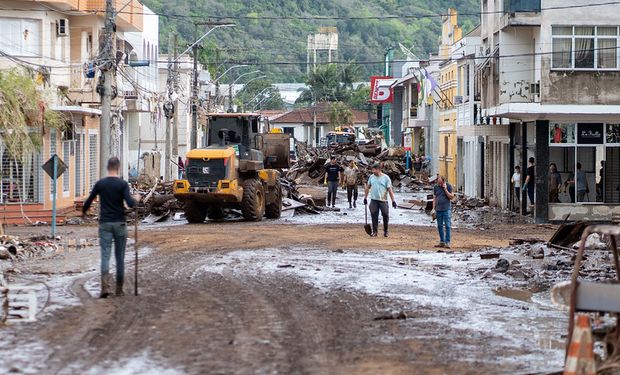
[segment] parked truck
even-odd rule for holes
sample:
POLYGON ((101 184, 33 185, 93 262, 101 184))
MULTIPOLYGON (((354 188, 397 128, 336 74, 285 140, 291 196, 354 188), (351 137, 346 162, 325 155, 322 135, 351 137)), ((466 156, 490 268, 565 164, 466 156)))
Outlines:
POLYGON ((205 218, 216 219, 224 218, 226 209, 240 209, 245 220, 260 221, 265 216, 272 219, 280 218, 282 206, 282 191, 278 169, 289 168, 290 134, 270 132, 269 123, 260 114, 246 113, 219 113, 209 115, 207 139, 207 147, 191 150, 186 154, 187 162, 185 179, 174 181, 174 194, 177 199, 183 202, 186 219, 191 223, 203 223, 205 218))

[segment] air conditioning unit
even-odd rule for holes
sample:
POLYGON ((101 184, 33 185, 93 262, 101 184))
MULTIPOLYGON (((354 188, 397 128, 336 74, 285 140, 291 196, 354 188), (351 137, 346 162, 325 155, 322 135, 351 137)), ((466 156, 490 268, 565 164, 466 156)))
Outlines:
POLYGON ((463 96, 455 96, 454 99, 454 104, 456 105, 463 104, 464 100, 463 96))
POLYGON ((59 19, 56 24, 57 26, 57 36, 69 36, 69 20, 67 19, 59 19))

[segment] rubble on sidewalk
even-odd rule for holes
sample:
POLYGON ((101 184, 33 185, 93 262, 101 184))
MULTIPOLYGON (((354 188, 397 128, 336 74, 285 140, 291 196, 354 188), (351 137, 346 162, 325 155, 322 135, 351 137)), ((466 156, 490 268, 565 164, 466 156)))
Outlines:
POLYGON ((11 260, 13 261, 26 259, 44 255, 57 253, 60 249, 60 245, 58 239, 53 239, 43 236, 35 237, 25 240, 20 238, 20 237, 8 235, 0 235, 0 260, 11 260))

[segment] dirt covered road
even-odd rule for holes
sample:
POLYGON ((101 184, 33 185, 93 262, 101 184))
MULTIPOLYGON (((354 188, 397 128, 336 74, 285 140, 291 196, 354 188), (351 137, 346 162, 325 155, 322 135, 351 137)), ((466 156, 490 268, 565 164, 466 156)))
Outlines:
MULTIPOLYGON (((561 368, 562 349, 559 335, 565 328, 564 312, 556 310, 542 294, 528 301, 505 298, 493 292, 499 282, 480 280, 478 261, 464 261, 462 253, 482 247, 502 247, 516 234, 547 237, 551 229, 532 225, 499 227, 493 232, 462 228, 455 233, 454 254, 429 252, 437 238, 431 227, 393 226, 390 238, 369 239, 359 225, 297 225, 270 223, 219 223, 151 227, 141 229, 140 296, 98 300, 97 248, 91 248, 16 264, 23 276, 44 281, 51 287, 52 301, 37 322, 0 329, 0 373, 73 374, 77 373, 258 374, 516 374, 561 368)), ((95 237, 95 228, 64 227, 65 236, 95 237)), ((128 255, 129 275, 133 263, 128 255)))

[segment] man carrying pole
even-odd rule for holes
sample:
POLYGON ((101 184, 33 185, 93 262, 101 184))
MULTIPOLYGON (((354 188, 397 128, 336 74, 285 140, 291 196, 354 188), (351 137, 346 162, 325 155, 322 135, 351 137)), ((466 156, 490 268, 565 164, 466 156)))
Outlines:
POLYGON ((109 272, 109 266, 112 242, 114 241, 116 269, 116 296, 123 296, 124 268, 125 247, 128 233, 126 223, 124 201, 130 207, 136 206, 136 200, 131 196, 128 183, 119 177, 121 161, 116 157, 111 157, 107 164, 108 176, 99 180, 94 186, 83 207, 83 215, 85 215, 96 197, 100 196, 99 233, 101 252, 101 291, 100 298, 107 298, 110 293, 111 276, 109 272))
POLYGON ((368 199, 369 192, 371 200, 369 205, 372 221, 372 230, 371 237, 377 237, 378 228, 379 212, 381 212, 383 221, 384 233, 384 237, 388 237, 389 212, 388 199, 388 192, 393 203, 391 204, 395 210, 397 207, 393 191, 391 179, 386 175, 382 173, 380 164, 376 163, 371 166, 372 175, 369 178, 365 188, 364 206, 368 204, 368 199))

